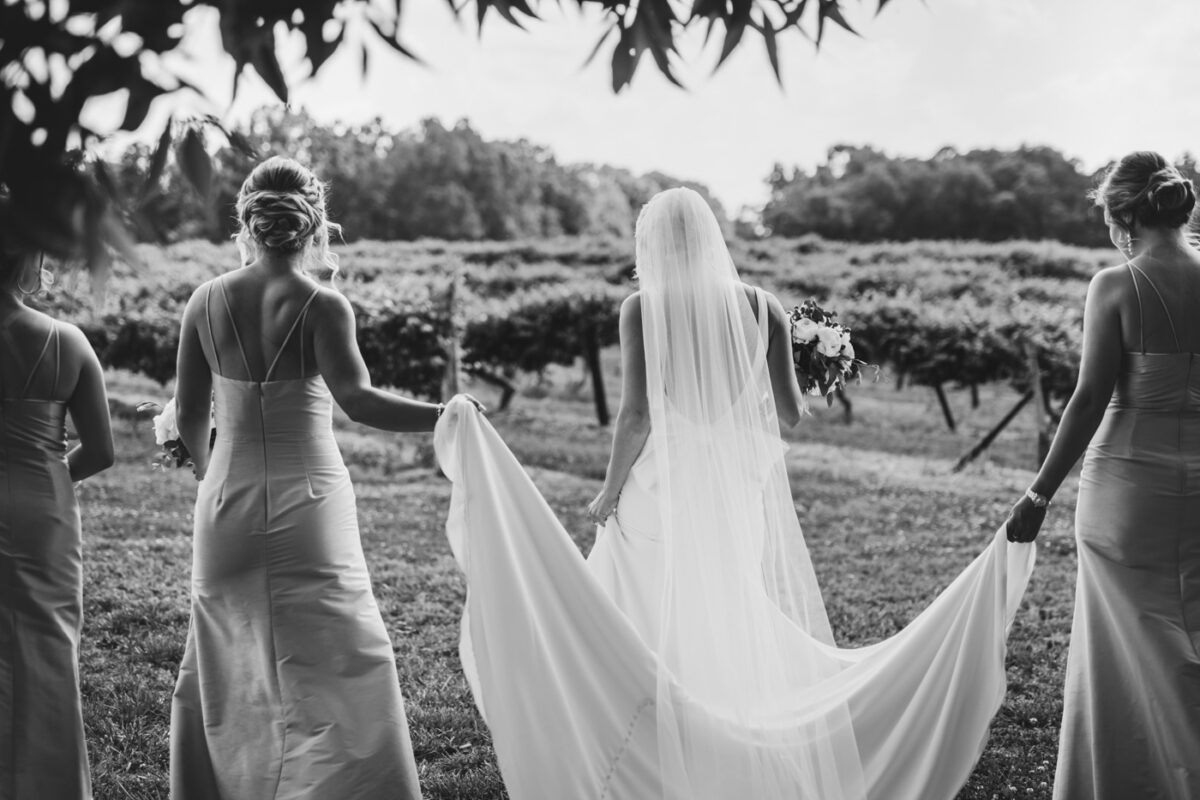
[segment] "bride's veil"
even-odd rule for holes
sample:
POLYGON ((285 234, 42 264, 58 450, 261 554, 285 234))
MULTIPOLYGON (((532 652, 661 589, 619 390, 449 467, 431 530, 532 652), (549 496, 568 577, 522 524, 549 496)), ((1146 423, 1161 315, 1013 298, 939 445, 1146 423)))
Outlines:
POLYGON ((658 734, 664 797, 693 800, 843 798, 864 796, 862 770, 848 712, 818 690, 820 679, 838 672, 838 658, 814 573, 793 507, 766 360, 767 339, 749 299, 753 294, 739 279, 715 217, 700 195, 686 188, 657 194, 644 208, 637 223, 636 245, 651 427, 649 443, 655 456, 665 558, 659 635, 658 734))

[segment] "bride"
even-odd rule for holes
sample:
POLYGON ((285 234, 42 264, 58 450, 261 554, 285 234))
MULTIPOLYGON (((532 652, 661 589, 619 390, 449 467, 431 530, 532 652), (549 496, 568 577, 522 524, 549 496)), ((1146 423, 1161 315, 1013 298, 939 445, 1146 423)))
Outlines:
POLYGON ((1009 544, 1000 530, 984 552, 909 626, 888 640, 861 649, 836 648, 790 494, 778 424, 798 421, 801 396, 792 371, 789 329, 779 300, 740 281, 713 215, 698 193, 675 188, 653 197, 638 219, 636 238, 640 290, 623 303, 620 324, 624 387, 607 480, 588 512, 605 525, 586 563, 514 457, 469 401, 452 400, 434 433, 438 456, 454 486, 446 532, 469 585, 460 646, 464 670, 490 729, 506 785, 512 798, 611 798, 635 800, 773 800, 863 798, 926 800, 954 797, 984 747, 988 726, 1004 695, 1005 636, 1033 565, 1032 547, 1009 544))

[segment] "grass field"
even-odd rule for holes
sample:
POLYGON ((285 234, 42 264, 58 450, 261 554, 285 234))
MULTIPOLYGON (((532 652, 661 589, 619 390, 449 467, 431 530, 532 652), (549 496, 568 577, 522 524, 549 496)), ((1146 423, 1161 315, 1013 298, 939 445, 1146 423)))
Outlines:
MULTIPOLYGON (((854 388, 856 421, 846 426, 838 410, 818 409, 789 435, 792 489, 840 644, 862 644, 888 636, 904 625, 982 549, 1030 477, 1034 446, 1029 421, 1021 418, 979 462, 956 476, 948 468, 1016 399, 1007 388, 982 387, 980 408, 972 410, 965 395, 951 397, 961 426, 956 435, 946 430, 932 392, 925 389, 896 391, 888 381, 854 388)), ((169 701, 186 634, 194 480, 188 471, 161 473, 148 466, 155 447, 148 422, 124 414, 116 421, 118 465, 78 489, 84 516, 86 575, 82 674, 86 721, 97 797, 104 800, 165 798, 169 701)), ((379 434, 337 418, 338 437, 355 481, 363 539, 379 603, 392 636, 425 796, 439 800, 505 797, 486 729, 476 713, 457 661, 458 624, 464 587, 442 532, 450 485, 432 466, 429 436, 379 434)), ((992 728, 986 751, 960 798, 1050 797, 1061 704, 1061 687, 1072 604, 1074 545, 1071 535, 1074 480, 1059 494, 1042 537, 1037 568, 1010 640, 1008 697, 992 728)), ((491 417, 585 553, 593 536, 582 510, 600 486, 611 432, 595 425, 590 396, 577 370, 559 370, 538 381, 530 378, 509 411, 491 417)), ((163 396, 165 390, 148 380, 119 372, 110 376, 116 407, 163 396)))

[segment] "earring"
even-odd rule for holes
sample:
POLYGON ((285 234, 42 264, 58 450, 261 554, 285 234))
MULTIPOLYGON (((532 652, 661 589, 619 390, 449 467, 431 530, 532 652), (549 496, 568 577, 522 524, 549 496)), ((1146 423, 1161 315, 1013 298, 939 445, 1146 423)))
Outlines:
POLYGON ((1133 237, 1130 235, 1123 240, 1120 246, 1121 251, 1131 260, 1134 256, 1133 237))

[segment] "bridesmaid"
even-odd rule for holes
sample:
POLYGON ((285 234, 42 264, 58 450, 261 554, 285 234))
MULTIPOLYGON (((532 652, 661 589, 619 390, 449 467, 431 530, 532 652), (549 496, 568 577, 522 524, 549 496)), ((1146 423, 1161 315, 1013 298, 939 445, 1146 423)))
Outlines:
POLYGON ((305 166, 278 156, 259 164, 243 184, 237 203, 244 266, 198 287, 184 312, 178 353, 177 422, 201 480, 196 505, 190 628, 172 705, 170 771, 173 800, 258 800, 283 797, 310 800, 418 800, 421 796, 391 642, 375 599, 360 542, 354 491, 333 435, 330 413, 335 400, 354 421, 390 431, 432 432, 443 405, 415 401, 373 388, 357 344, 352 306, 338 291, 317 285, 304 269, 309 262, 337 267, 328 247, 333 224, 326 218, 325 187, 305 166), (210 409, 215 406, 217 439, 209 452, 210 409))
POLYGON ((1026 495, 1016 503, 1007 527, 1012 541, 1030 541, 1037 535, 1051 498, 1084 450, 1075 522, 1078 551, 1078 575, 1054 796, 1057 800, 1200 799, 1200 313, 1200 254, 1186 233, 1195 203, 1194 186, 1156 152, 1134 152, 1114 165, 1095 194, 1115 246, 1125 255, 1127 263, 1100 271, 1091 282, 1085 306, 1084 343, 1078 382, 1046 460, 1026 495))
POLYGON ((41 290, 44 272, 40 257, 11 240, 7 201, 0 200, 0 631, 0 799, 78 800, 92 797, 79 690, 78 651, 82 612, 81 520, 72 484, 112 466, 114 453, 102 367, 80 330, 27 307, 23 300, 41 290), (80 440, 68 450, 64 423, 68 413, 80 440))

